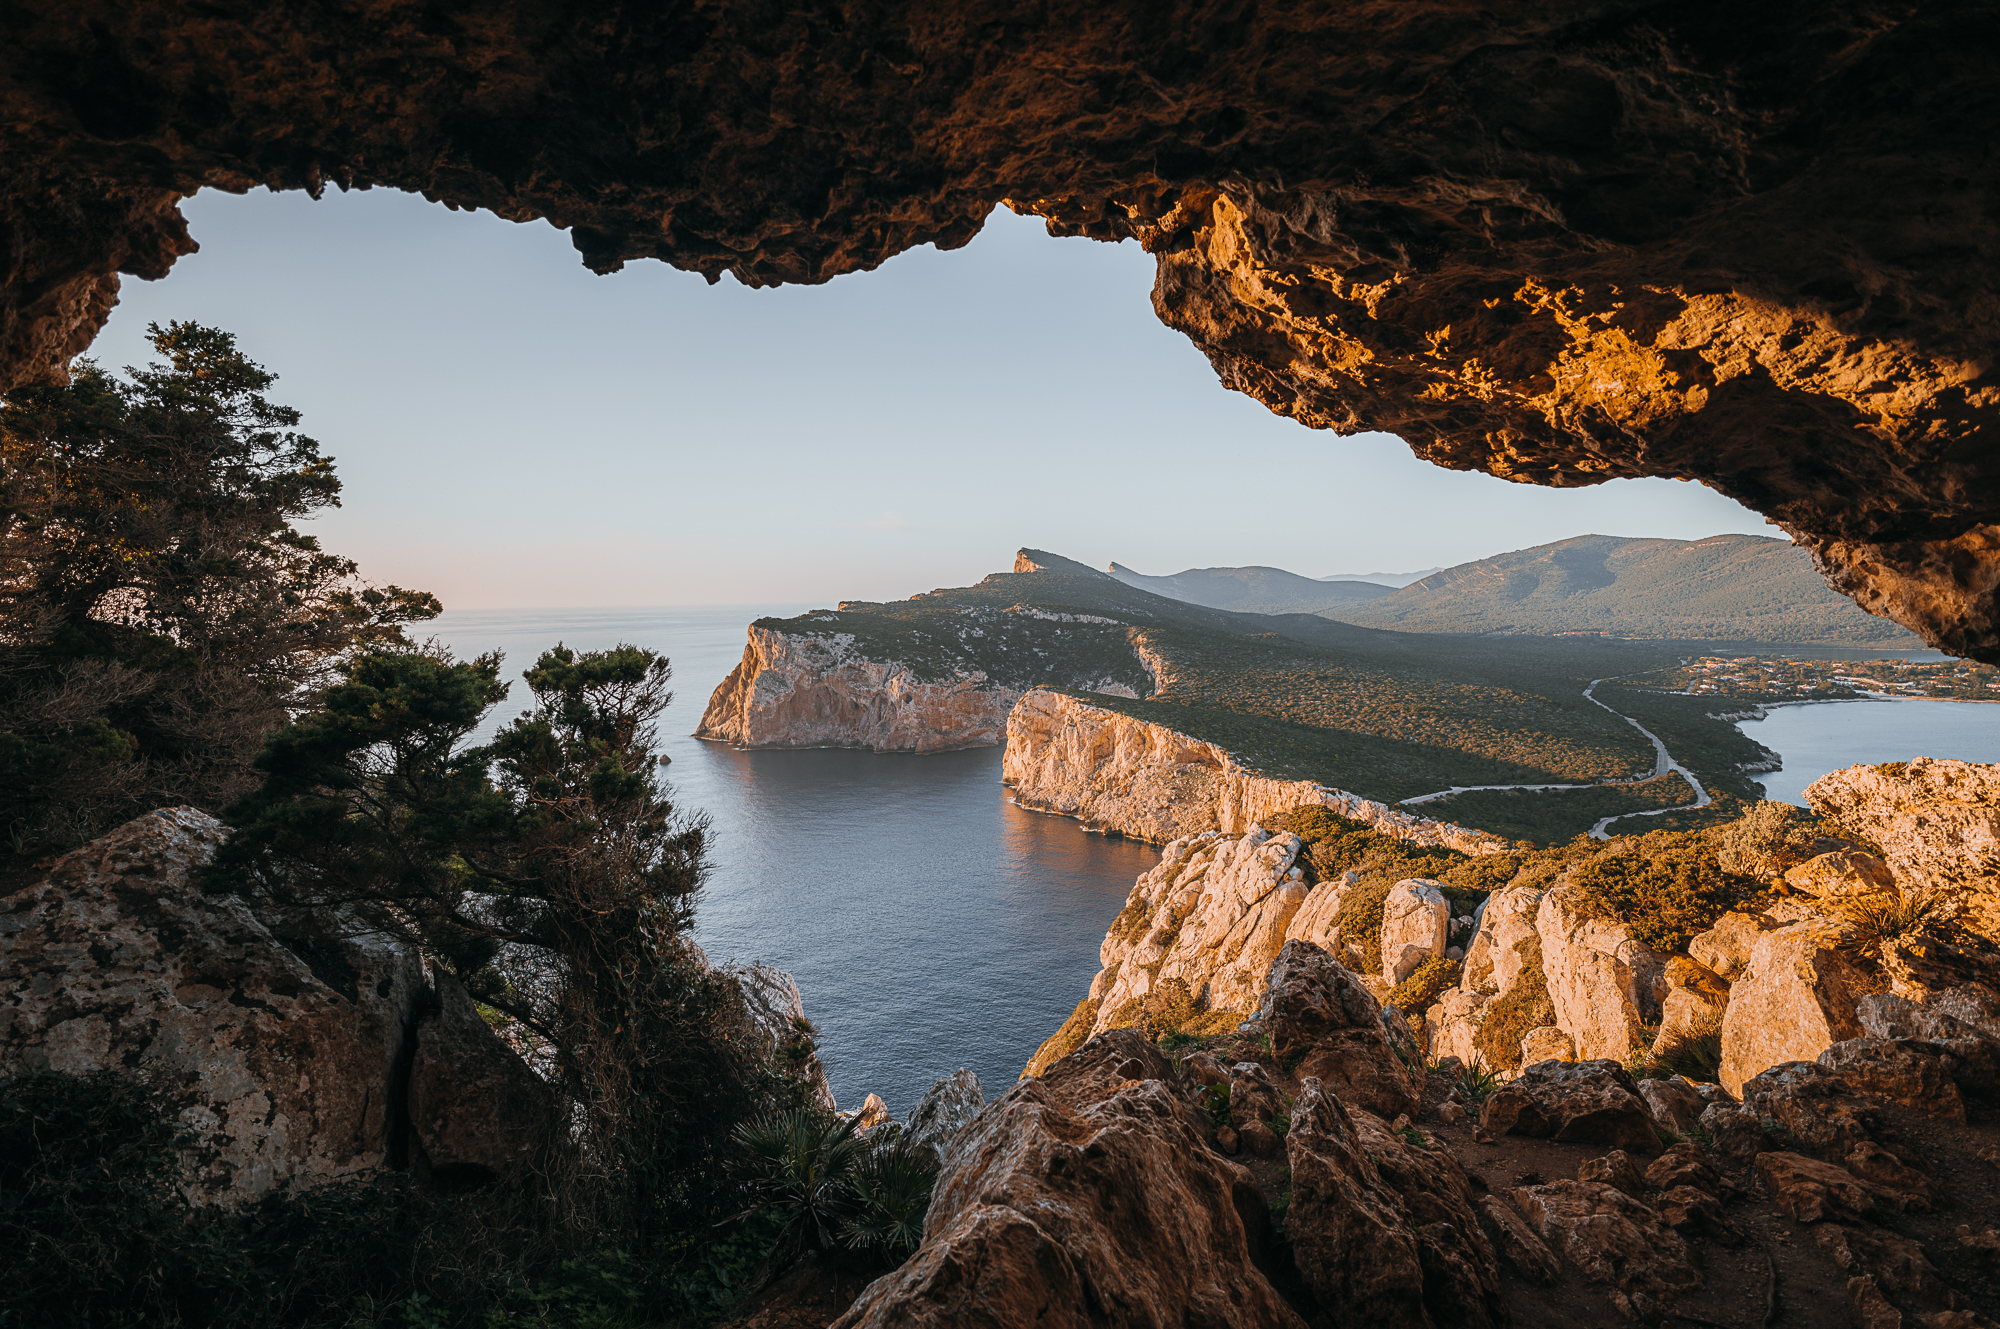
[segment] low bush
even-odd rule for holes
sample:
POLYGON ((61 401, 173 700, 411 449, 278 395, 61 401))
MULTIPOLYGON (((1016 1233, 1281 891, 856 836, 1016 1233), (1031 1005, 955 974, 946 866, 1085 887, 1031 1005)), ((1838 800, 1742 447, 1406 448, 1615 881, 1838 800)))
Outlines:
POLYGON ((1265 821, 1265 828, 1299 835, 1306 845, 1305 857, 1318 880, 1332 880, 1349 871, 1357 870, 1372 875, 1390 875, 1392 880, 1410 877, 1434 878, 1466 860, 1462 854, 1440 847, 1418 846, 1378 832, 1365 823, 1341 817, 1322 806, 1308 805, 1294 808, 1265 821))
POLYGON ((1389 994, 1384 1004, 1397 1007, 1407 1015, 1415 1015, 1427 1009, 1447 990, 1458 982, 1462 971, 1462 962, 1442 956, 1435 956, 1424 962, 1389 994))
POLYGON ((1522 867, 1523 855, 1515 853, 1500 853, 1472 857, 1454 865, 1437 878, 1448 894, 1454 891, 1483 896, 1509 883, 1522 867))
POLYGON ((882 1126, 864 1136, 857 1134, 858 1118, 844 1119, 813 1105, 739 1124, 733 1135, 744 1156, 743 1174, 755 1198, 752 1211, 767 1211, 782 1220, 773 1254, 780 1258, 812 1249, 824 1255, 844 1250, 868 1253, 879 1262, 901 1258, 916 1247, 937 1173, 936 1156, 903 1140, 898 1129, 882 1126))
POLYGON ((1840 908, 1841 916, 1852 924, 1856 941, 1864 947, 1917 934, 1947 923, 1952 911, 1947 901, 1938 894, 1920 889, 1854 898, 1840 908))
POLYGON ((1762 878, 1778 875, 1790 866, 1812 856, 1814 844, 1832 828, 1809 810, 1782 802, 1764 801, 1749 805, 1739 818, 1710 832, 1709 839, 1723 872, 1762 878))
POLYGON ((1363 973, 1379 973, 1381 969, 1380 939, 1386 898, 1398 878, 1383 875, 1364 879, 1353 886, 1341 902, 1337 917, 1342 941, 1355 947, 1360 953, 1363 973))
POLYGON ((1645 1073, 1654 1078, 1681 1076, 1698 1083, 1713 1083, 1718 1080, 1723 1052, 1720 1020, 1666 1040, 1648 1060, 1645 1073))
POLYGON ((1530 1030, 1555 1023, 1555 1014, 1543 970, 1539 937, 1531 934, 1517 943, 1515 949, 1524 961, 1520 977, 1506 993, 1486 1007, 1483 1020, 1474 1040, 1475 1049, 1488 1067, 1518 1069, 1521 1064, 1521 1039, 1530 1030))
POLYGON ((1569 877, 1584 911, 1591 916, 1628 923, 1634 936, 1663 955, 1683 952, 1689 939, 1712 926, 1717 918, 1758 893, 1755 880, 1723 869, 1701 833, 1657 832, 1625 841, 1579 865, 1569 877))

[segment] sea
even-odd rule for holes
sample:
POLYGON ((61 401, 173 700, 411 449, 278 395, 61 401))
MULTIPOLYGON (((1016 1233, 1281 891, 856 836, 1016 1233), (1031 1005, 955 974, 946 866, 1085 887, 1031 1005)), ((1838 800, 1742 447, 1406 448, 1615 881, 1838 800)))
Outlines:
POLYGON ((601 610, 523 610, 450 612, 426 626, 461 656, 501 649, 514 691, 488 721, 493 728, 525 707, 529 697, 520 676, 539 652, 559 642, 583 651, 629 643, 664 652, 673 666, 674 700, 658 727, 677 803, 711 818, 713 873, 698 899, 697 940, 713 961, 768 962, 791 972, 820 1031, 821 1053, 837 1102, 849 1109, 876 1092, 900 1118, 939 1077, 970 1067, 992 1098, 1012 1084, 1038 1045, 1064 1023, 1097 972, 1099 945, 1137 876, 1158 861, 1152 848, 1085 832, 1075 821, 1016 808, 1001 784, 1001 749, 985 748, 920 756, 844 750, 744 751, 690 737, 712 692, 742 657, 747 624, 761 616, 793 616, 815 606, 800 604, 601 610))
MULTIPOLYGON (((1037 1046, 1067 1018, 1097 970, 1099 943, 1137 876, 1158 861, 1155 849, 1084 832, 1074 821, 1018 809, 1000 783, 1001 753, 997 747, 918 756, 829 749, 745 752, 690 737, 711 694, 741 658, 747 625, 759 616, 790 617, 815 606, 767 604, 646 609, 465 611, 446 614, 428 626, 461 656, 501 649, 515 692, 489 719, 494 728, 528 701, 520 676, 540 651, 559 642, 583 651, 630 643, 661 651, 672 661, 676 698, 659 725, 677 803, 711 818, 714 867, 698 903, 697 939, 714 961, 770 962, 793 973, 816 1024, 833 1092, 844 1108, 875 1092, 901 1117, 938 1077, 968 1066, 993 1097, 1012 1083, 1037 1046)), ((1801 804, 1810 780, 1846 765, 1934 756, 2000 763, 2000 704, 1899 699, 1782 705, 1742 729, 1784 757, 1784 768, 1763 778, 1768 797, 1801 804)))

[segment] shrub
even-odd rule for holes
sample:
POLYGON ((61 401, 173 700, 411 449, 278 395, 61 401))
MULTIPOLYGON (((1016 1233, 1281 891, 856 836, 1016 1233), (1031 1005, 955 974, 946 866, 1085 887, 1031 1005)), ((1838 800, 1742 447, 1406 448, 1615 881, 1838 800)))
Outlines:
POLYGON ((1319 880, 1333 879, 1350 870, 1390 875, 1392 880, 1415 876, 1435 877, 1464 860, 1464 856, 1446 848, 1417 846, 1376 831, 1365 823, 1341 817, 1321 806, 1302 806, 1265 820, 1266 829, 1296 833, 1307 844, 1305 857, 1319 880))
POLYGON ((1098 1015, 1099 1003, 1096 998, 1087 997, 1080 1001, 1063 1025, 1036 1051, 1018 1078, 1025 1079, 1040 1075, 1050 1065, 1073 1052, 1086 1041, 1098 1015))
POLYGON ((1666 1041, 1649 1060, 1646 1070, 1653 1077, 1683 1076, 1698 1083, 1713 1083, 1718 1080, 1722 1058, 1722 1035, 1720 1021, 1715 1020, 1666 1041))
POLYGON ((1578 866, 1569 877, 1584 911, 1591 916, 1629 923, 1634 936, 1662 954, 1682 953, 1689 939, 1712 926, 1716 919, 1755 894, 1755 882, 1723 870, 1699 833, 1657 832, 1626 841, 1578 866))
POLYGON ((1431 1006, 1443 992, 1458 982, 1463 968, 1460 961, 1441 956, 1436 956, 1424 962, 1389 994, 1384 1004, 1395 1006, 1407 1015, 1415 1015, 1431 1006))
POLYGON ((1482 1104, 1499 1086, 1498 1075, 1476 1054, 1470 1062, 1462 1064, 1453 1078, 1461 1097, 1471 1104, 1482 1104))
POLYGON ((1469 858, 1453 866, 1439 877, 1440 884, 1449 892, 1453 890, 1485 895, 1509 883, 1521 868, 1524 856, 1511 853, 1500 853, 1469 858))
POLYGON ((1226 1082, 1208 1086, 1202 1096, 1203 1106, 1214 1126, 1219 1129, 1229 1124, 1231 1104, 1231 1086, 1226 1082))
POLYGON ((1710 839, 1722 871, 1746 876, 1771 877, 1811 855, 1814 844, 1830 829, 1824 821, 1806 809, 1780 802, 1765 801, 1750 805, 1740 818, 1710 832, 1710 839))
POLYGON ((843 1248, 899 1256, 916 1247, 937 1173, 935 1156, 904 1141, 899 1130, 883 1127, 865 1136, 857 1136, 858 1118, 844 1119, 813 1105, 739 1124, 733 1134, 744 1155, 742 1174, 756 1199, 754 1209, 767 1210, 782 1220, 774 1252, 783 1255, 811 1249, 827 1254, 843 1248))
POLYGON ((1342 900, 1337 918, 1342 941, 1353 945, 1359 951, 1364 972, 1379 972, 1381 968, 1380 940, 1386 898, 1398 878, 1379 876, 1356 883, 1342 900))
POLYGON ((1855 898, 1841 907, 1841 915, 1853 925, 1857 941, 1863 945, 1876 944, 1916 934, 1948 921, 1952 911, 1947 901, 1937 893, 1919 890, 1855 898))
POLYGON ((1509 990, 1486 1008, 1485 1017, 1475 1037, 1475 1049, 1488 1066, 1517 1070, 1521 1064, 1520 1041, 1529 1030, 1555 1023, 1555 1014, 1543 970, 1539 936, 1531 935, 1516 943, 1515 949, 1524 962, 1520 978, 1509 990))

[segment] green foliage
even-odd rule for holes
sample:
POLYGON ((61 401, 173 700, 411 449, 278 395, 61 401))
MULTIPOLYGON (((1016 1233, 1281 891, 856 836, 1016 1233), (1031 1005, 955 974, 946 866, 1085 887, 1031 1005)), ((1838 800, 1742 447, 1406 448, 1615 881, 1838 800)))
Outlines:
POLYGON ((357 646, 403 641, 403 624, 433 617, 440 607, 428 594, 363 585, 353 562, 325 551, 293 524, 338 503, 339 483, 316 441, 295 431, 300 415, 264 396, 274 377, 238 351, 230 334, 186 322, 148 329, 162 361, 116 380, 88 361, 77 364, 67 385, 18 388, 0 402, 0 750, 0 821, 17 856, 64 848, 132 816, 170 802, 217 808, 255 782, 248 766, 265 734, 284 722, 287 708, 311 703, 330 660, 357 646))
MULTIPOLYGON (((1428 816, 1478 827, 1509 838, 1542 846, 1589 832, 1602 818, 1691 805, 1695 799, 1693 787, 1676 771, 1667 776, 1631 785, 1605 785, 1557 791, 1475 790, 1425 804, 1419 810, 1428 816)), ((1619 823, 1612 826, 1648 825, 1650 818, 1634 823, 1619 823)))
POLYGON ((1514 853, 1498 853, 1466 858, 1452 865, 1437 878, 1448 894, 1456 892, 1466 896, 1484 896, 1508 884, 1520 870, 1522 857, 1514 853))
POLYGON ((1461 1096, 1466 1102, 1475 1105, 1482 1103, 1500 1086, 1497 1073, 1488 1066, 1481 1057, 1475 1054, 1471 1061, 1460 1065, 1453 1076, 1453 1081, 1461 1096))
POLYGON ((1922 890, 1905 890, 1895 893, 1858 897, 1845 902, 1839 912, 1851 925, 1854 942, 1861 947, 1877 946, 1881 943, 1918 935, 1948 923, 1953 912, 1948 901, 1940 894, 1922 890))
POLYGON ((1420 1130, 1412 1126, 1406 1126, 1396 1132, 1406 1145, 1420 1151, 1428 1150, 1429 1142, 1420 1130))
POLYGON ((1383 1004, 1397 1007, 1407 1015, 1416 1015, 1427 1009, 1447 990, 1458 982, 1462 971, 1461 961, 1442 956, 1435 956, 1425 961, 1390 993, 1383 1004))
POLYGON ((348 663, 322 709, 275 734, 258 762, 266 783, 228 811, 235 829, 204 886, 305 905, 345 900, 387 902, 421 947, 480 1001, 516 1020, 554 1052, 558 1088, 581 1118, 582 1201, 643 1256, 675 1230, 712 1224, 735 1201, 726 1144, 731 1127, 804 1092, 796 1071, 809 1061, 795 1037, 790 1076, 749 1021, 733 979, 709 967, 688 937, 707 847, 705 820, 678 812, 656 779, 654 720, 670 699, 667 661, 635 646, 581 654, 556 646, 523 674, 535 703, 484 747, 465 746, 486 710, 503 695, 496 656, 467 662, 411 650, 367 652, 348 663))
POLYGON ((1634 936, 1664 955, 1683 952, 1690 938, 1710 927, 1719 916, 1752 897, 1758 889, 1752 880, 1723 870, 1703 834, 1659 832, 1621 841, 1578 866, 1570 876, 1581 907, 1591 916, 1629 923, 1634 936))
POLYGON ((1760 801, 1748 806, 1738 818, 1713 832, 1710 840, 1722 871, 1749 877, 1766 878, 1778 875, 1787 868, 1813 856, 1817 842, 1831 830, 1823 820, 1806 809, 1780 802, 1760 801))
POLYGON ((1555 1024, 1555 1014, 1543 970, 1539 936, 1531 934, 1515 944, 1522 961, 1521 976, 1510 989, 1485 1008, 1483 1020, 1473 1042, 1477 1053, 1487 1067, 1517 1069, 1521 1066, 1520 1040, 1532 1029, 1555 1024))
POLYGON ((1658 1078, 1681 1076, 1698 1083, 1714 1083, 1718 1081, 1723 1052, 1721 1027, 1719 1020, 1710 1024, 1670 1038, 1648 1060, 1644 1070, 1646 1074, 1658 1078))
POLYGON ((867 1137, 856 1136, 858 1118, 843 1119, 816 1107, 806 1107, 739 1125, 733 1134, 744 1155, 743 1173, 759 1207, 783 1219, 776 1243, 780 1252, 814 1249, 827 1254, 843 1248, 899 1258, 917 1246, 938 1168, 931 1152, 910 1145, 893 1129, 879 1128, 867 1137))
POLYGON ((1202 1096, 1202 1104, 1209 1117, 1212 1124, 1219 1129, 1229 1124, 1231 1107, 1231 1086, 1225 1082, 1211 1085, 1204 1090, 1202 1096))
POLYGON ((1039 1075, 1050 1065, 1073 1052, 1087 1040, 1096 1021, 1099 1007, 1099 1000, 1087 996, 1079 1002, 1063 1025, 1038 1048, 1018 1078, 1024 1079, 1039 1075))
POLYGON ((1383 875, 1363 879, 1355 884, 1342 899, 1337 917, 1341 940, 1357 949, 1361 957, 1362 972, 1379 973, 1382 967, 1380 944, 1386 897, 1393 888, 1396 879, 1383 875))

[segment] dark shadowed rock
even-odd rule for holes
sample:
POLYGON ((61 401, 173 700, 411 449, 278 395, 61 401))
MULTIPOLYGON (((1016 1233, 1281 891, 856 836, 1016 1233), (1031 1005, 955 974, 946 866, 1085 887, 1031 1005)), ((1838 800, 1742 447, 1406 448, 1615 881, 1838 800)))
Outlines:
POLYGON ((1651 1159, 1664 1149, 1649 1111, 1630 1074, 1614 1061, 1601 1060, 1581 1062, 1544 1062, 1526 1068, 1517 1079, 1491 1093, 1481 1108, 1480 1129, 1490 1135, 1516 1134, 1565 1142, 1602 1143, 1651 1159))
POLYGON ((983 1090, 976 1074, 964 1067, 940 1078, 911 1112, 905 1124, 904 1138, 913 1144, 929 1148, 943 1161, 952 1144, 985 1106, 983 1090))
POLYGON ((921 1246, 900 1268, 869 1285, 837 1325, 840 1329, 975 1325, 1067 1329, 1108 1324, 1303 1329, 1303 1323, 1251 1262, 1267 1212, 1249 1174, 1208 1148, 1205 1125, 1166 1080, 1172 1073, 1158 1051, 1127 1030, 1099 1036, 1037 1078, 1025 1081, 979 1114, 951 1149, 951 1166, 937 1184, 921 1246))
POLYGON ((1646 1179, 1629 1155, 1622 1150, 1615 1149, 1603 1156, 1584 1160, 1578 1167, 1578 1180, 1611 1185, 1633 1198, 1642 1199, 1647 1188, 1646 1179))
POLYGON ((1836 1043, 1820 1054, 1817 1063, 1842 1075, 1855 1091, 1941 1119, 1961 1123, 1966 1120, 1965 1105, 1948 1068, 1946 1048, 1924 1040, 1863 1038, 1836 1043))
POLYGON ((434 1007, 419 1021, 408 1089, 409 1122, 433 1182, 450 1190, 477 1185, 528 1167, 549 1141, 554 1122, 549 1088, 487 1025, 462 987, 450 974, 438 973, 434 1007))
POLYGON ((1560 1277, 1562 1265, 1537 1232, 1529 1226, 1518 1210, 1497 1195, 1488 1194, 1478 1197, 1477 1208, 1493 1238, 1496 1249, 1515 1273, 1531 1283, 1544 1286, 1552 1284, 1560 1277))
POLYGON ((1744 1084, 1742 1105, 1746 1112, 1761 1120, 1770 1121, 1808 1151, 1821 1158, 1838 1162, 1846 1157, 1861 1142, 1882 1137, 1887 1129, 1879 1105, 1857 1093, 1854 1086, 1841 1073, 1814 1062, 1790 1062, 1770 1068, 1744 1084))
POLYGON ((1310 942, 1287 941, 1272 966, 1259 1018, 1271 1036, 1274 1053, 1288 1063, 1297 1058, 1296 1075, 1316 1078, 1344 1101, 1388 1119, 1418 1110, 1421 1093, 1407 1064, 1397 1055, 1383 1020, 1383 1009, 1355 975, 1310 942))
POLYGON ((1811 1224, 1828 1219, 1851 1221, 1868 1217, 1876 1212, 1880 1195, 1876 1189, 1839 1166, 1792 1152, 1776 1151, 1758 1154, 1754 1164, 1778 1209, 1799 1222, 1811 1224))
POLYGON ((1614 1303, 1634 1318, 1656 1320, 1664 1304, 1682 1292, 1701 1285, 1681 1237, 1651 1208, 1608 1184, 1562 1180, 1514 1191, 1513 1198, 1531 1227, 1571 1266, 1611 1290, 1614 1303))
POLYGON ((1336 1307, 1355 1323, 1393 1329, 1502 1323, 1494 1252, 1473 1211, 1471 1188, 1454 1156, 1434 1143, 1418 1149, 1365 1110, 1351 1109, 1316 1079, 1307 1079, 1294 1109, 1287 1149, 1293 1192, 1285 1223, 1297 1266, 1323 1306, 1336 1307))
POLYGON ((176 1107, 190 1142, 185 1157, 187 1186, 195 1197, 235 1205, 287 1184, 330 1180, 395 1163, 396 1065, 411 1036, 426 983, 417 951, 357 911, 324 911, 309 917, 271 913, 269 927, 239 899, 201 895, 192 881, 226 833, 220 822, 192 809, 176 807, 139 818, 57 861, 45 879, 0 899, 0 1078, 40 1069, 72 1074, 124 1069, 143 1075, 176 1107))

